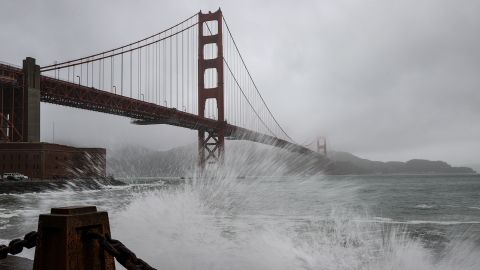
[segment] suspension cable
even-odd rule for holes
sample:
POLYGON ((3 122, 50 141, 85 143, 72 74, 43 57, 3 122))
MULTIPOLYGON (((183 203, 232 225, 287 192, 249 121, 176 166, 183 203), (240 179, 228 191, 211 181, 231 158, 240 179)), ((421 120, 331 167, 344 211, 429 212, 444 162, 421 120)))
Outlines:
MULTIPOLYGON (((147 37, 142 39, 135 42, 132 42, 126 45, 106 51, 88 56, 72 60, 67 61, 60 63, 49 65, 40 68, 43 69, 47 69, 52 67, 63 66, 70 63, 75 62, 82 61, 88 58, 93 58, 101 55, 104 54, 110 53, 142 42, 159 35, 163 34, 172 29, 184 23, 197 16, 198 14, 199 13, 195 13, 195 14, 184 20, 160 32, 147 37)), ((192 25, 193 26, 199 23, 198 22, 192 25)), ((44 70, 47 71, 49 70, 44 70)))
POLYGON ((242 63, 247 72, 248 75, 253 84, 253 85, 265 106, 273 119, 278 126, 286 137, 290 139, 293 143, 294 141, 285 131, 281 126, 274 116, 273 114, 267 105, 256 84, 252 77, 250 72, 245 63, 244 59, 241 54, 233 36, 231 32, 227 22, 224 16, 222 14, 222 18, 224 22, 230 37, 237 52, 240 57, 242 63))

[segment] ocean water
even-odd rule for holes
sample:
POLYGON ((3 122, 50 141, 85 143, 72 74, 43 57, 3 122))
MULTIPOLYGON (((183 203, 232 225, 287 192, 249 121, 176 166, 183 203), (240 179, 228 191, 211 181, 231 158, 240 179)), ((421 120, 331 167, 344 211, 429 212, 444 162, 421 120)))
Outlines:
MULTIPOLYGON (((100 190, 76 190, 72 188, 41 193, 0 195, 0 243, 36 229, 39 214, 48 212, 51 207, 74 205, 95 205, 109 214, 113 238, 121 240, 140 257, 158 269, 367 269, 480 269, 480 176, 299 176, 241 177, 212 175, 197 179, 187 179, 185 184, 167 185, 160 178, 138 179, 123 179, 130 184, 122 187, 106 186, 100 190)), ((22 256, 33 258, 33 250, 23 251, 22 256)))

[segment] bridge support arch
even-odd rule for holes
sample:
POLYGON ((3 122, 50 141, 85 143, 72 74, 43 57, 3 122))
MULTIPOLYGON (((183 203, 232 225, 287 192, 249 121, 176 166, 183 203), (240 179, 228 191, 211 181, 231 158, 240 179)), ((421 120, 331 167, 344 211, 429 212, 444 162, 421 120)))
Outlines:
POLYGON ((198 131, 198 165, 202 171, 207 164, 223 164, 225 145, 225 140, 224 101, 224 87, 223 64, 222 21, 222 13, 220 9, 215 12, 210 12, 206 14, 199 12, 198 51, 198 115, 205 118, 205 107, 207 100, 212 99, 216 100, 219 127, 216 129, 198 131), (215 87, 208 88, 205 84, 205 74, 208 69, 213 69, 216 73, 217 82, 215 87), (217 46, 217 53, 216 57, 209 59, 205 59, 205 46, 212 44, 217 46), (217 32, 212 34, 208 24, 217 24, 215 29, 217 32))

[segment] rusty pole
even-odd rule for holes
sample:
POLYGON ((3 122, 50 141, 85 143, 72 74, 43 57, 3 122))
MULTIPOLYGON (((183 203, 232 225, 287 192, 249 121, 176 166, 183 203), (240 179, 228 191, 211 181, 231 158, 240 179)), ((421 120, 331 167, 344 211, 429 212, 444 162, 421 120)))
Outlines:
POLYGON ((38 236, 33 269, 38 270, 115 270, 114 258, 105 251, 101 249, 97 241, 86 239, 85 235, 88 233, 96 233, 103 236, 110 235, 109 221, 107 212, 97 212, 96 206, 81 206, 75 207, 52 208, 50 214, 39 215, 38 236))

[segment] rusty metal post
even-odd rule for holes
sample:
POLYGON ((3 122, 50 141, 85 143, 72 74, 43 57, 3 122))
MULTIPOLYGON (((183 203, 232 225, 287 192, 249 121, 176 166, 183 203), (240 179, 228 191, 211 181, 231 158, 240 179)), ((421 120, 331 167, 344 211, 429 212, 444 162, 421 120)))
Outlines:
POLYGON ((80 206, 76 207, 52 208, 50 214, 40 215, 38 227, 38 237, 33 269, 40 270, 115 270, 114 258, 100 248, 97 241, 88 240, 84 237, 86 232, 94 232, 103 235, 110 234, 109 220, 107 212, 97 212, 96 206, 80 206))
POLYGON ((198 130, 198 149, 199 153, 198 162, 200 169, 204 170, 206 163, 223 163, 224 155, 224 136, 225 132, 224 117, 224 98, 223 53, 222 28, 222 13, 220 9, 215 12, 210 12, 206 14, 199 12, 198 51, 198 115, 205 118, 205 106, 208 99, 215 99, 217 104, 218 120, 220 124, 216 130, 198 130), (205 85, 205 73, 207 69, 213 69, 217 74, 217 86, 209 89, 205 85), (207 44, 214 44, 217 48, 217 54, 215 58, 211 59, 205 59, 204 50, 207 44), (214 22, 217 24, 217 34, 210 34, 207 23, 214 22), (208 33, 206 36, 204 32, 208 33))

